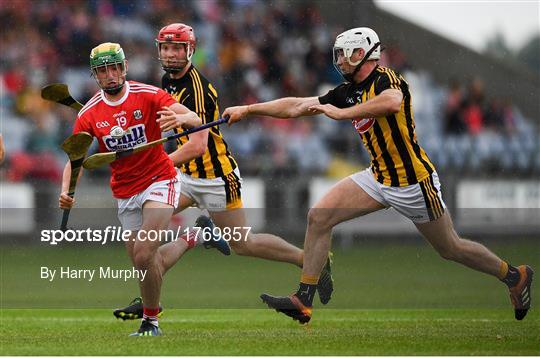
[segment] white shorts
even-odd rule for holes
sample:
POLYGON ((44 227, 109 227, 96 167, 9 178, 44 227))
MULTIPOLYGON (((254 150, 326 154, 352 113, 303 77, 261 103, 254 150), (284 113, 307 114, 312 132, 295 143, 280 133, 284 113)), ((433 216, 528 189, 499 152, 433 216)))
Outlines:
POLYGON ((205 209, 211 212, 224 211, 228 209, 234 209, 243 207, 241 196, 241 188, 242 180, 238 167, 234 171, 223 177, 207 179, 208 178, 196 178, 184 173, 177 169, 181 183, 181 193, 194 201, 197 207, 201 209, 205 209))
POLYGON ((152 184, 142 192, 127 199, 118 199, 118 217, 124 230, 128 230, 135 231, 139 230, 142 225, 142 211, 144 203, 149 200, 171 205, 176 209, 179 201, 180 187, 181 186, 178 175, 174 179, 159 181, 152 184))
POLYGON ((443 215, 446 207, 440 189, 440 184, 437 173, 433 172, 431 176, 416 184, 402 187, 395 187, 384 185, 376 181, 370 168, 368 168, 349 177, 364 190, 367 194, 380 203, 388 207, 392 207, 401 214, 413 221, 415 223, 425 223, 435 220, 443 215))

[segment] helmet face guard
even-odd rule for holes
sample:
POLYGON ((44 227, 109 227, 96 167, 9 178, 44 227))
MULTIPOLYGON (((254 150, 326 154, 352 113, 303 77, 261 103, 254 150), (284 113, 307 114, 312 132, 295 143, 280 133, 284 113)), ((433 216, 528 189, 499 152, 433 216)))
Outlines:
POLYGON ((194 52, 189 42, 157 41, 156 39, 156 44, 158 51, 158 58, 164 71, 173 73, 177 72, 181 72, 190 62, 194 52), (172 59, 162 58, 161 53, 161 46, 164 44, 179 44, 184 46, 186 55, 184 59, 172 59))
POLYGON ((359 49, 353 49, 350 55, 345 55, 345 49, 338 47, 334 46, 333 51, 333 63, 334 67, 343 77, 347 82, 352 82, 354 77, 359 70, 365 62, 369 59, 370 55, 380 47, 380 42, 377 42, 364 56, 363 58, 357 61, 353 62, 351 61, 351 57, 354 52, 359 49), (342 71, 338 64, 339 57, 344 57, 347 62, 352 66, 355 66, 354 70, 350 73, 346 73, 342 71))
POLYGON ((122 89, 126 81, 127 69, 127 62, 123 50, 118 43, 105 43, 99 45, 92 50, 90 56, 90 64, 92 75, 101 89, 105 92, 112 95, 118 94, 122 89), (110 73, 116 74, 117 78, 111 78, 110 73), (109 84, 112 79, 116 83, 109 84))
POLYGON ((183 70, 187 66, 188 66, 195 51, 196 47, 196 40, 193 28, 187 25, 179 23, 173 23, 162 28, 159 32, 156 38, 156 44, 158 52, 158 58, 164 71, 173 73, 177 73, 183 70), (161 54, 161 49, 162 45, 167 43, 168 44, 179 44, 184 46, 186 57, 182 59, 172 59, 163 58, 161 54))
POLYGON ((345 80, 351 82, 356 74, 365 62, 369 60, 376 60, 380 59, 380 44, 378 36, 372 29, 366 28, 356 28, 347 31, 337 36, 333 49, 333 63, 336 70, 343 76, 345 80), (355 66, 354 70, 350 73, 343 72, 339 66, 338 63, 340 57, 343 57, 345 61, 352 66, 355 66), (351 59, 353 53, 359 49, 364 49, 364 56, 363 58, 353 62, 351 59))

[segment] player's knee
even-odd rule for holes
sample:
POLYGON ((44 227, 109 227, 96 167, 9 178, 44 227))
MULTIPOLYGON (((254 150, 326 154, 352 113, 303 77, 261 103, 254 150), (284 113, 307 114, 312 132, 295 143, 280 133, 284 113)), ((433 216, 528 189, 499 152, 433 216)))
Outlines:
POLYGON ((154 259, 155 254, 156 253, 152 251, 147 249, 135 249, 133 253, 133 262, 137 269, 146 269, 150 266, 154 259))
POLYGON ((311 208, 308 213, 308 225, 313 228, 321 229, 326 230, 330 230, 333 226, 331 219, 331 210, 320 208, 311 208))

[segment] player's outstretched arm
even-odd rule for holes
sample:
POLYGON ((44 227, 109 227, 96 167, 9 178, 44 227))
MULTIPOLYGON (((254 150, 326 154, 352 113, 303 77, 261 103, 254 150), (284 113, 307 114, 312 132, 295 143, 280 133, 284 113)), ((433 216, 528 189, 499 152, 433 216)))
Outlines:
MULTIPOLYGON (((59 198, 59 207, 62 209, 71 209, 75 203, 75 199, 68 195, 69 188, 71 175, 71 162, 67 161, 66 165, 65 165, 63 173, 62 180, 61 192, 59 198)), ((81 166, 80 170, 79 175, 77 180, 79 180, 83 172, 83 168, 81 166)))
POLYGON ((399 112, 403 98, 403 95, 401 91, 394 89, 389 89, 382 92, 377 96, 369 100, 364 103, 355 105, 347 108, 339 108, 329 104, 317 104, 312 106, 311 109, 318 111, 335 120, 349 120, 355 118, 374 118, 386 116, 386 115, 399 112))
POLYGON ((242 106, 229 107, 223 112, 223 117, 230 116, 228 123, 230 125, 243 119, 250 115, 262 115, 283 118, 293 118, 317 114, 320 113, 309 108, 316 104, 319 104, 318 97, 287 97, 271 101, 242 106))
POLYGON ((160 126, 160 128, 163 132, 174 129, 179 128, 183 128, 188 129, 196 127, 202 125, 202 121, 196 113, 191 111, 186 107, 178 103, 174 103, 169 107, 164 107, 156 113, 160 116, 157 120, 160 126))

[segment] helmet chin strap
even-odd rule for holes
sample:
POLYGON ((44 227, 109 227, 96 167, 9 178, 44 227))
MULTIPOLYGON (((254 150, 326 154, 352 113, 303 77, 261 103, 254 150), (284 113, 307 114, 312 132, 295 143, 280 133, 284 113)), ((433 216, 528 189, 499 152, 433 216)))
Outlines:
MULTIPOLYGON (((184 64, 176 67, 169 67, 164 65, 164 59, 161 58, 160 53, 161 43, 158 43, 158 59, 160 62, 163 71, 170 74, 177 74, 181 72, 187 67, 191 64, 191 56, 186 55, 185 62, 184 60, 176 61, 174 62, 179 62, 184 64)), ((186 51, 189 52, 190 50, 190 46, 186 44, 184 44, 186 51)), ((191 55, 193 54, 192 52, 191 55)))
POLYGON ((162 67, 162 69, 166 72, 170 74, 177 74, 181 72, 182 70, 183 69, 176 68, 162 67))
POLYGON ((354 69, 352 73, 346 74, 342 74, 345 79, 345 80, 352 83, 355 76, 363 65, 369 58, 372 53, 380 46, 380 42, 378 42, 374 44, 374 45, 365 55, 361 61, 354 69))
POLYGON ((190 61, 186 61, 184 66, 172 67, 168 67, 163 65, 163 61, 161 60, 160 60, 162 67, 163 70, 168 73, 172 74, 176 74, 182 72, 190 63, 190 61))
POLYGON ((117 86, 116 87, 103 89, 104 92, 110 95, 115 95, 121 92, 121 91, 124 86, 125 82, 117 86))

